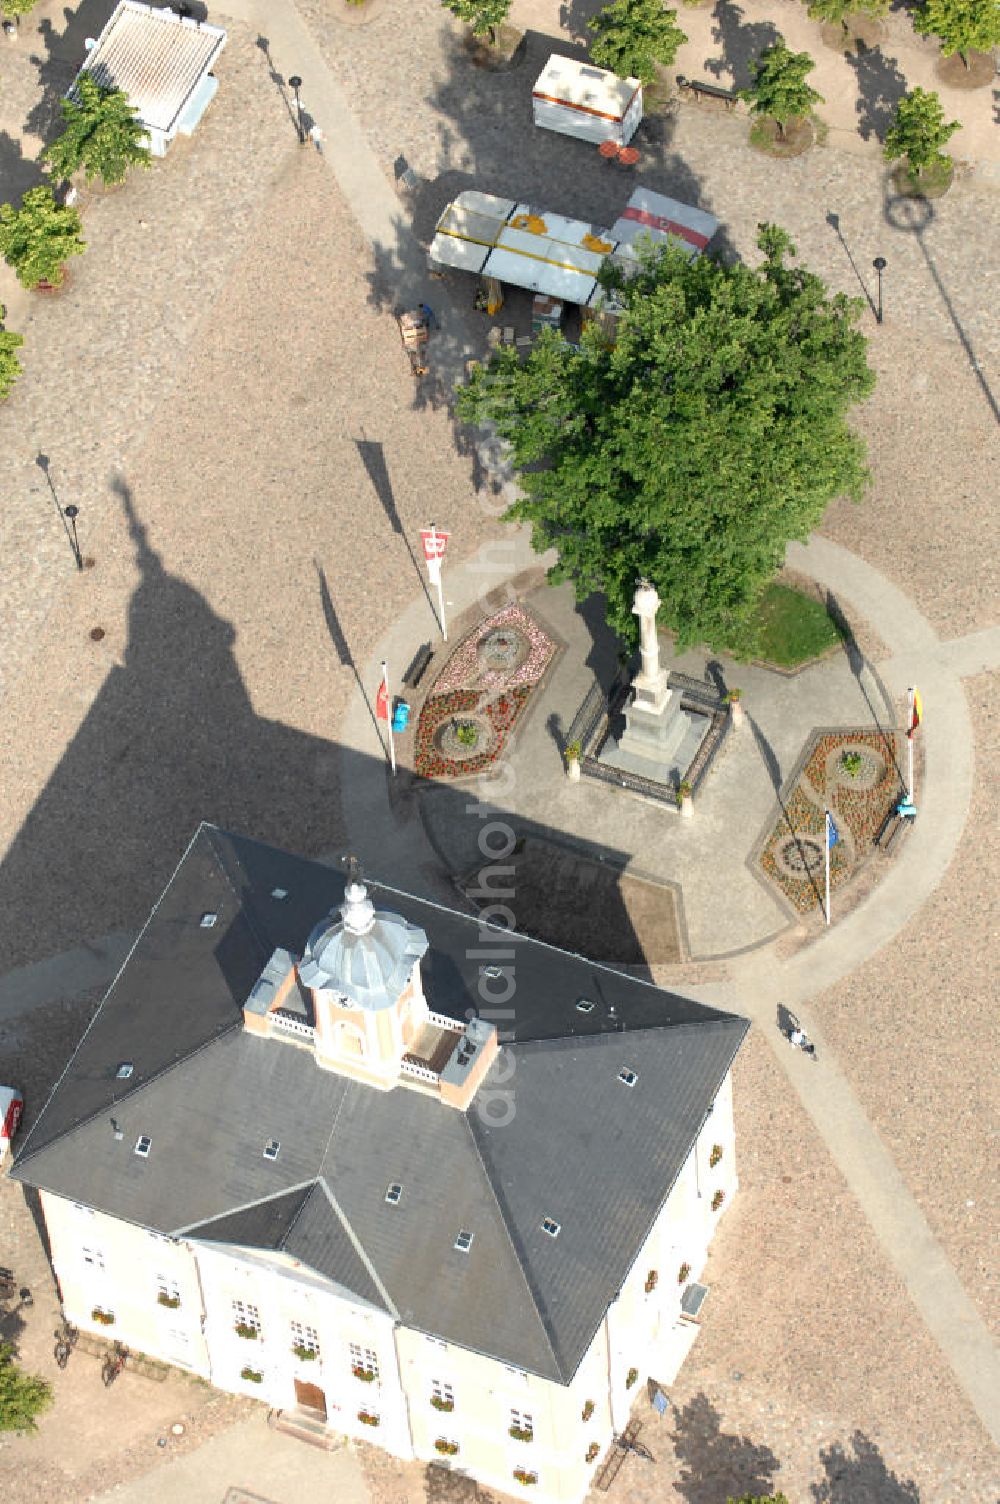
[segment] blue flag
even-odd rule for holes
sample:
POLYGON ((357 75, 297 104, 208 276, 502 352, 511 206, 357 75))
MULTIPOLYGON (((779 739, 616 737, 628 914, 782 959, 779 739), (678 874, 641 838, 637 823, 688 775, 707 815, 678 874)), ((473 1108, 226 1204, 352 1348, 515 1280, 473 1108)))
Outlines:
POLYGON ((826 811, 826 820, 827 848, 832 849, 840 840, 839 832, 835 823, 829 811, 826 811))

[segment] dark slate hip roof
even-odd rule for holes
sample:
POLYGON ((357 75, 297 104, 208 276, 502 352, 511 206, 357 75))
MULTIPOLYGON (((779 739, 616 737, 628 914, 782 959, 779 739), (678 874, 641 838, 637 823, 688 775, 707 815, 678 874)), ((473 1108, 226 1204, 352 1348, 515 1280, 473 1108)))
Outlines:
MULTIPOLYGON (((203 824, 21 1149, 10 1173, 25 1183, 168 1235, 283 1253, 405 1324, 562 1383, 569 1383, 669 1193, 749 1026, 732 1016, 526 937, 488 936, 514 952, 511 1020, 500 1023, 505 1052, 465 1114, 402 1086, 386 1093, 318 1068, 308 1049, 243 1032, 242 1005, 276 946, 299 954, 316 921, 343 901, 343 873, 203 824), (491 1088, 504 1085, 513 1113, 502 1125, 481 1109, 491 1088), (452 1246, 460 1229, 475 1234, 468 1254, 452 1246), (152 1140, 148 1159, 133 1153, 140 1133, 152 1140), (398 1206, 384 1200, 392 1181, 404 1187, 398 1206), (281 1142, 276 1161, 262 1157, 267 1139, 281 1142), (541 1231, 545 1216, 561 1224, 557 1239, 541 1231), (617 1080, 623 1066, 639 1074, 632 1088, 617 1080), (575 1009, 581 996, 596 1003, 586 1015, 575 1009), (132 1076, 118 1080, 116 1066, 130 1061, 132 1076), (206 911, 218 915, 214 927, 200 926, 206 911)), ((478 992, 484 936, 478 920, 370 881, 373 900, 426 930, 431 945, 421 969, 430 1009, 464 1021, 470 1008, 490 1015, 478 992)))

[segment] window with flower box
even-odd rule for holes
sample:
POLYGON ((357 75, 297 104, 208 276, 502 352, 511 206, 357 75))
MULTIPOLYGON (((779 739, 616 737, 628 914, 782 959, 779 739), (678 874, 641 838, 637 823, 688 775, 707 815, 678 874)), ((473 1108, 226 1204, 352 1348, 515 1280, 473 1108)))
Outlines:
POLYGON ((234 1329, 237 1335, 246 1340, 255 1340, 259 1338, 261 1330, 261 1324, 259 1310, 255 1305, 241 1300, 232 1300, 232 1316, 234 1329))
POLYGON ((352 1373, 360 1382, 373 1383, 379 1379, 379 1371, 377 1353, 373 1349, 353 1343, 350 1346, 350 1357, 352 1373))
POLYGON ((90 1247, 83 1247, 81 1251, 84 1263, 92 1268, 104 1273, 105 1265, 103 1251, 90 1247))
POLYGON ((317 1360, 320 1355, 320 1344, 318 1332, 314 1327, 293 1320, 290 1324, 292 1343, 292 1351, 299 1360, 305 1362, 317 1360))
POLYGON ((177 1309, 181 1304, 179 1288, 176 1282, 160 1276, 157 1280, 157 1300, 158 1304, 169 1309, 177 1309))
POLYGON ((531 1442, 533 1438, 533 1419, 532 1415, 517 1408, 510 1408, 510 1421, 508 1433, 511 1438, 520 1442, 531 1442))
POLYGON ((435 1450, 440 1454, 446 1456, 453 1456, 458 1454, 460 1449, 459 1444, 455 1441, 449 1438, 443 1437, 438 1437, 434 1443, 435 1450))
POLYGON ((430 1402, 432 1407, 441 1412, 452 1412, 455 1408, 455 1403, 453 1389, 450 1383, 436 1379, 431 1382, 431 1397, 430 1402))
POLYGON ((520 1468, 516 1468, 513 1472, 513 1477, 516 1482, 523 1486, 537 1485, 538 1481, 538 1475, 537 1471, 520 1468))

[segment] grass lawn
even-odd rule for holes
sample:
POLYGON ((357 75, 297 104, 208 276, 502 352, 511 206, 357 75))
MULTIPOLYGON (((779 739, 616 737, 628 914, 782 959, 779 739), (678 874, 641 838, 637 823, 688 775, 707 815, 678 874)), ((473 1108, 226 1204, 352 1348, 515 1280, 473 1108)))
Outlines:
POLYGON ((761 659, 786 668, 794 667, 823 653, 840 641, 839 631, 823 605, 784 585, 773 583, 765 589, 758 618, 759 639, 758 654, 761 659))

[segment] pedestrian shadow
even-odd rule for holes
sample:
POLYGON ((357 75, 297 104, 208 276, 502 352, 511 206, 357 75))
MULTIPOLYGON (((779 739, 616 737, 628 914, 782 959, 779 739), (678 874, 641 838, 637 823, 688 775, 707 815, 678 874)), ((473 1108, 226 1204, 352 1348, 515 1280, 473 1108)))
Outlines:
POLYGON ((781 1002, 776 1005, 776 1020, 779 1031, 787 1038, 792 1030, 800 1027, 800 1021, 797 1015, 781 1002))
POLYGON ((914 1481, 902 1479, 888 1467, 876 1444, 858 1430, 851 1436, 850 1451, 839 1441, 820 1451, 820 1460, 826 1475, 824 1481, 810 1485, 813 1504, 919 1504, 920 1495, 914 1481))
POLYGON ((717 0, 713 14, 712 39, 722 48, 722 58, 712 57, 704 59, 704 70, 717 78, 728 72, 734 89, 748 87, 752 77, 751 63, 780 36, 779 29, 770 22, 744 22, 744 11, 731 0, 717 0))
POLYGON ((856 51, 845 52, 845 59, 856 75, 858 97, 855 103, 859 133, 864 140, 876 139, 883 144, 899 103, 907 91, 907 81, 895 59, 886 56, 880 48, 866 46, 859 38, 856 51))
POLYGON ((681 1472, 673 1487, 688 1504, 716 1504, 725 1498, 764 1497, 773 1494, 773 1479, 781 1463, 772 1450, 744 1435, 723 1432, 719 1413, 702 1391, 685 1405, 673 1409, 674 1430, 672 1441, 681 1472))

